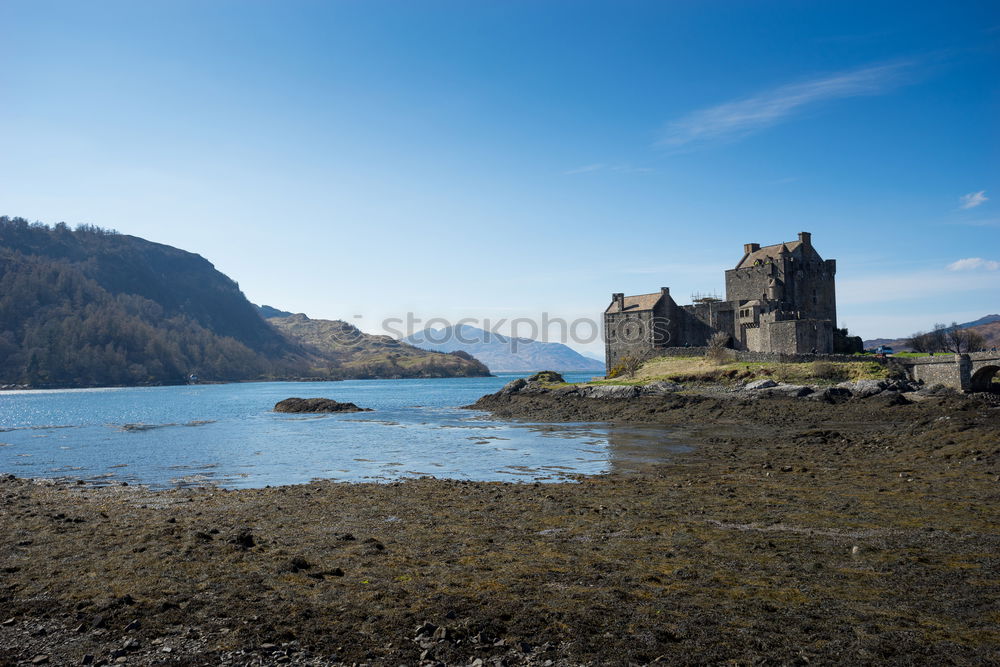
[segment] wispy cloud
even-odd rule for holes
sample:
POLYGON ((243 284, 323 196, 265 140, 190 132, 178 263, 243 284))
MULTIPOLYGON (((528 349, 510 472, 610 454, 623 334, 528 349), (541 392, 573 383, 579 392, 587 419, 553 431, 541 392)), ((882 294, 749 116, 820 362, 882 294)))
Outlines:
POLYGON ((980 190, 982 191, 968 193, 960 197, 960 209, 969 209, 977 207, 984 203, 989 199, 985 194, 985 190, 980 190))
POLYGON ((1000 262, 977 257, 961 259, 949 264, 947 268, 951 271, 969 271, 978 270, 995 271, 1000 270, 1000 262))
POLYGON ((776 124, 809 106, 832 100, 862 96, 878 95, 904 83, 912 66, 913 62, 897 62, 864 67, 821 77, 803 82, 783 85, 757 94, 751 97, 695 111, 669 123, 665 129, 659 144, 666 147, 679 147, 697 143, 738 138, 776 124))
POLYGON ((637 174, 642 173, 651 173, 655 171, 654 169, 645 167, 638 167, 625 163, 614 164, 602 163, 593 163, 565 171, 563 175, 572 175, 605 171, 621 173, 637 174))

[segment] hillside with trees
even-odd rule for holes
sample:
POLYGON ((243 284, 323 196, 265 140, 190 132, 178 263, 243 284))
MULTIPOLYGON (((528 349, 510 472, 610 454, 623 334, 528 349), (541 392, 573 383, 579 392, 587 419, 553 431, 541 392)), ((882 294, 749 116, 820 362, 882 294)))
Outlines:
MULTIPOLYGON (((0 217, 0 384, 45 387, 175 384, 188 381, 192 375, 204 381, 304 378, 395 377, 401 373, 379 375, 380 365, 351 364, 350 354, 326 354, 317 347, 307 347, 266 321, 240 290, 239 285, 197 254, 89 225, 72 228, 61 222, 52 227, 20 218, 0 217)), ((482 375, 477 363, 455 357, 439 365, 438 375, 482 375)))

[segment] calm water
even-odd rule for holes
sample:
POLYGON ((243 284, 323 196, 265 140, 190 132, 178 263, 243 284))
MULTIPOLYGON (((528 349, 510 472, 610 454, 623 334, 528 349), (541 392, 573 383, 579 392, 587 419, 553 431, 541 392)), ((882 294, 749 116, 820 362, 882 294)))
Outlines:
MULTIPOLYGON (((682 434, 657 429, 617 428, 602 424, 544 425, 493 421, 484 413, 458 409, 495 390, 517 375, 489 378, 351 381, 327 383, 261 383, 168 387, 0 392, 0 471, 23 477, 68 477, 95 483, 139 483, 157 487, 214 484, 230 487, 253 487, 307 482, 318 477, 347 481, 383 481, 421 475, 480 480, 556 481, 568 474, 600 474, 614 469, 631 470, 686 449, 682 434), (372 408, 375 412, 331 415, 293 415, 272 413, 274 403, 289 396, 327 397, 372 408)), ((590 374, 567 375, 568 380, 583 380, 590 374)))

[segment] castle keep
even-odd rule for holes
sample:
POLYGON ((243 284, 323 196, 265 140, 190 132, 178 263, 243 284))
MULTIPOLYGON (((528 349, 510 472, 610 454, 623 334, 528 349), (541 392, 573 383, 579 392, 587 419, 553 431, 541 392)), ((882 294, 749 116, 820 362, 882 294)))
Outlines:
POLYGON ((669 347, 704 346, 716 331, 730 336, 730 346, 741 350, 793 354, 832 352, 836 311, 835 286, 836 260, 823 260, 813 246, 810 233, 801 232, 796 241, 761 247, 758 243, 747 243, 736 267, 725 272, 726 299, 700 298, 692 305, 678 306, 665 287, 656 293, 631 296, 616 292, 605 312, 606 362, 609 369, 623 356, 647 357, 657 349, 669 347))

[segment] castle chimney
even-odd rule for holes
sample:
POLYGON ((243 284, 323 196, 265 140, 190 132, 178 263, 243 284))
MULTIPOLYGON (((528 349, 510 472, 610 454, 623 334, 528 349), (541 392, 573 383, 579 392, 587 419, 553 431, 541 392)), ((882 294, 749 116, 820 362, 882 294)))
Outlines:
POLYGON ((760 249, 759 243, 748 243, 744 245, 744 251, 747 255, 760 249))
POLYGON ((670 291, 669 287, 661 287, 661 294, 664 295, 669 295, 670 291))
POLYGON ((624 311, 624 293, 613 293, 612 298, 613 302, 617 302, 619 311, 624 311))
POLYGON ((804 247, 811 247, 811 233, 807 232, 800 232, 798 235, 798 239, 804 247))

